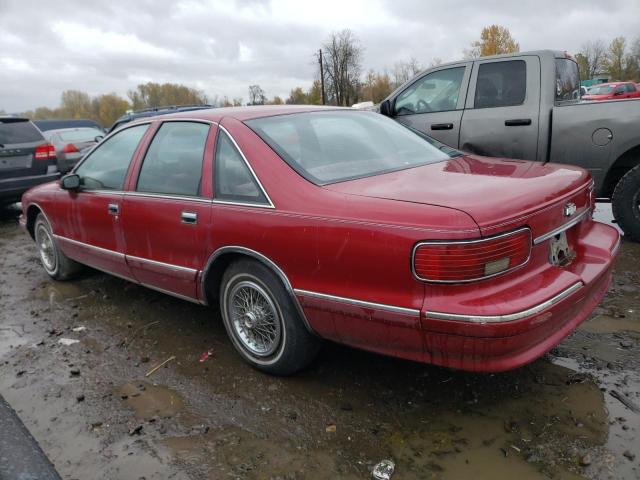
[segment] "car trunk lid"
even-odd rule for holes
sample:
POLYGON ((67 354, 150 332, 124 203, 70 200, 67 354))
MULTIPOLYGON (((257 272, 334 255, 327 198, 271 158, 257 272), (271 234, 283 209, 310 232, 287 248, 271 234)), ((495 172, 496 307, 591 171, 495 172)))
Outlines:
POLYGON ((36 149, 40 146, 46 144, 45 140, 37 129, 27 119, 13 118, 0 118, 0 178, 6 178, 45 174, 47 170, 48 161, 35 161, 35 155, 36 149))

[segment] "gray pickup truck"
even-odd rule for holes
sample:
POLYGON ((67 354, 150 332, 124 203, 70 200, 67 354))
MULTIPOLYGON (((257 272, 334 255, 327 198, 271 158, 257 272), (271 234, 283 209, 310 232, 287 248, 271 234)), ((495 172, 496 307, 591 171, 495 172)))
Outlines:
POLYGON ((488 156, 503 157, 578 165, 590 171, 594 179, 597 198, 612 201, 614 216, 627 237, 640 242, 640 99, 632 99, 590 102, 581 100, 578 67, 575 61, 564 53, 549 50, 488 57, 445 64, 425 71, 398 88, 380 104, 379 111, 448 145, 467 152, 488 156))

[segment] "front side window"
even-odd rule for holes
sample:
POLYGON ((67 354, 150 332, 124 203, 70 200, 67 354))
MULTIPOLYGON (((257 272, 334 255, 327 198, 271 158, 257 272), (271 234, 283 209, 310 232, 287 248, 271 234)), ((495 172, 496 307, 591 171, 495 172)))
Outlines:
POLYGON ((142 192, 169 194, 191 196, 199 196, 201 188, 202 168, 206 139, 210 128, 208 124, 192 122, 165 122, 161 126, 153 139, 145 156, 140 172, 136 190, 142 192))
POLYGON ((148 128, 148 124, 144 124, 125 129, 108 138, 93 151, 74 171, 80 178, 80 187, 87 189, 99 189, 122 190, 125 176, 134 153, 142 137, 148 128))
POLYGON ((216 199, 235 202, 265 204, 269 203, 256 181, 248 166, 235 146, 229 137, 225 132, 220 131, 218 135, 216 151, 214 174, 215 194, 216 199))
MULTIPOLYGON (((555 60, 556 76, 556 84, 555 101, 558 103, 575 100, 579 99, 580 81, 578 66, 576 62, 567 58, 558 58, 555 60)), ((595 94, 592 90, 588 94, 595 94)))
POLYGON ((436 71, 426 75, 411 85, 396 98, 394 110, 396 115, 406 115, 456 110, 460 91, 465 70, 465 67, 454 68, 436 71))
POLYGON ((321 185, 381 174, 428 164, 448 159, 461 154, 416 132, 389 118, 373 112, 330 111, 293 114, 255 119, 246 122, 278 155, 303 177, 315 184, 321 185))
POLYGON ((522 60, 514 60, 479 64, 474 103, 474 108, 489 108, 514 106, 523 104, 526 96, 526 63, 522 60))

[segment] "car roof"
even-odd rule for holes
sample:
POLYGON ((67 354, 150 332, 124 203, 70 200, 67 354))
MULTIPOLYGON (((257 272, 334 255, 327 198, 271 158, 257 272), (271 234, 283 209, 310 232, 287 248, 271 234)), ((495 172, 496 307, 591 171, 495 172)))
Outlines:
MULTIPOLYGON (((259 118, 307 112, 338 110, 357 111, 347 107, 305 105, 270 105, 268 106, 256 106, 228 107, 216 108, 167 114, 159 116, 162 120, 181 119, 188 119, 203 120, 215 122, 219 122, 224 118, 233 118, 241 121, 245 121, 259 118)), ((133 120, 131 124, 145 122, 155 117, 133 120)))

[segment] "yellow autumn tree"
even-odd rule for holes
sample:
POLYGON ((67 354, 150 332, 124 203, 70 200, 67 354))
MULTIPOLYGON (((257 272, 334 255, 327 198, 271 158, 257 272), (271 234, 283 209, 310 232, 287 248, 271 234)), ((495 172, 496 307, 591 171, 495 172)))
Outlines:
POLYGON ((491 25, 482 29, 480 37, 480 40, 476 41, 471 44, 471 50, 465 52, 465 56, 474 58, 502 54, 514 53, 520 51, 519 43, 516 42, 507 28, 499 25, 491 25))

